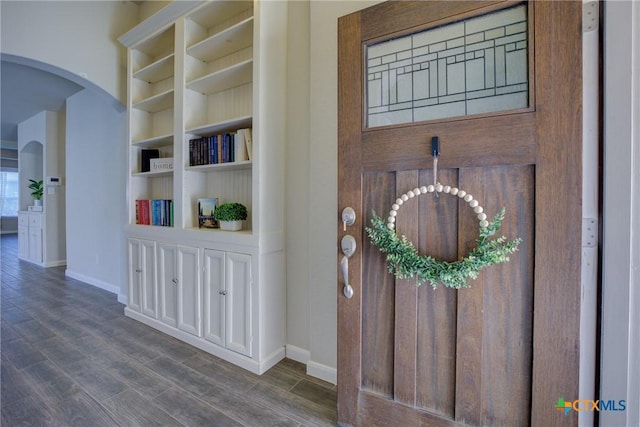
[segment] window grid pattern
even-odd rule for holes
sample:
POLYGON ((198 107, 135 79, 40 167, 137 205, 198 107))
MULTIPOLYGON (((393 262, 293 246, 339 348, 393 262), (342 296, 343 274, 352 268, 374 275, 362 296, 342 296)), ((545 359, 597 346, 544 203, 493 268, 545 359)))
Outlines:
POLYGON ((528 106, 528 58, 526 5, 511 8, 376 44, 367 46, 367 127, 374 127, 524 108, 528 106))

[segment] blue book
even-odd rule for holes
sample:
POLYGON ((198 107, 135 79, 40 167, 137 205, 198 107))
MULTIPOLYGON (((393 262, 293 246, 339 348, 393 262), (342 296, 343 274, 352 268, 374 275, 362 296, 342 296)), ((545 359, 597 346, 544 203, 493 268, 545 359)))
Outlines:
POLYGON ((212 136, 213 140, 213 149, 212 147, 213 153, 213 164, 215 164, 219 163, 218 146, 219 143, 218 138, 219 140, 218 135, 214 135, 212 136))

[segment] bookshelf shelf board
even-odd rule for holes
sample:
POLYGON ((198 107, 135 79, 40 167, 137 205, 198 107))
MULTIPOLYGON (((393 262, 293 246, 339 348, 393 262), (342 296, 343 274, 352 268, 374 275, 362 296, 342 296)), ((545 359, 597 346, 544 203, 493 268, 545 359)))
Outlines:
POLYGON ((253 60, 247 60, 210 74, 187 83, 186 87, 191 90, 207 95, 242 85, 252 81, 253 60))
MULTIPOLYGON (((160 58, 166 55, 166 53, 174 50, 174 44, 175 32, 174 27, 172 24, 171 26, 157 35, 150 38, 134 46, 135 50, 142 53, 151 58, 160 58)), ((149 62, 157 62, 153 60, 149 62)))
POLYGON ((214 123, 205 124, 186 129, 186 133, 195 135, 206 136, 224 132, 233 131, 239 129, 252 127, 252 116, 245 116, 236 118, 214 123))
POLYGON ((188 54, 202 61, 207 62, 227 55, 252 45, 253 41, 253 16, 216 34, 193 45, 186 50, 188 54))
POLYGON ((163 92, 140 101, 133 104, 133 108, 145 111, 150 113, 154 113, 160 111, 173 107, 173 98, 174 90, 172 89, 167 91, 163 92))
POLYGON ((235 170, 250 169, 252 165, 252 160, 246 160, 248 161, 243 161, 223 163, 205 165, 191 166, 185 168, 190 171, 201 172, 206 172, 228 170, 235 170))
MULTIPOLYGON (((253 234, 251 229, 243 229, 239 231, 226 231, 219 229, 213 229, 199 228, 185 228, 184 231, 189 235, 193 235, 194 238, 205 239, 212 242, 223 244, 236 244, 250 246, 257 246, 257 236, 253 234)), ((248 224, 245 220, 245 226, 248 224)))
POLYGON ((149 83, 155 83, 174 75, 174 61, 175 55, 172 53, 148 65, 135 72, 132 76, 137 79, 145 81, 149 83))
POLYGON ((173 134, 168 134, 166 135, 162 135, 132 142, 132 146, 143 148, 156 148, 165 146, 173 144, 173 134))
POLYGON ((168 170, 170 171, 149 172, 136 172, 132 173, 132 176, 134 177, 155 178, 153 177, 168 176, 173 175, 173 170, 168 170))
POLYGON ((210 28, 215 26, 245 11, 252 9, 253 3, 252 1, 226 1, 224 2, 212 2, 193 13, 188 18, 203 27, 210 28))

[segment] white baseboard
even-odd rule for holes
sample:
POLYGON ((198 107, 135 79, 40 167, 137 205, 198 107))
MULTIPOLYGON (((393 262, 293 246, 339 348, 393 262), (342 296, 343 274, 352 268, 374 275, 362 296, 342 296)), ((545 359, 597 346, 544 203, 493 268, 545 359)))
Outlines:
POLYGON ((316 377, 333 384, 337 384, 337 369, 332 367, 317 363, 318 362, 309 361, 307 364, 307 373, 308 375, 316 377))
POLYGON ((285 347, 286 353, 286 357, 295 361, 302 363, 306 365, 310 358, 310 352, 307 350, 288 344, 285 347))
POLYGON ((54 267, 65 266, 66 264, 66 260, 59 260, 57 261, 52 261, 45 263, 45 265, 44 266, 48 268, 50 267, 54 267))
POLYGON ((126 316, 130 317, 158 330, 176 338, 213 355, 239 366, 256 374, 261 375, 285 357, 285 351, 284 347, 280 347, 276 351, 259 362, 251 358, 232 351, 206 340, 163 323, 156 319, 148 317, 127 307, 124 310, 126 316))
POLYGON ((127 304, 128 306, 128 297, 129 296, 118 293, 117 297, 117 301, 120 303, 121 303, 126 306, 127 304))
POLYGON ((101 281, 97 279, 66 269, 65 271, 65 275, 74 279, 81 281, 99 288, 119 295, 120 291, 120 288, 116 286, 106 282, 101 281))
POLYGON ((293 360, 304 364, 307 366, 306 373, 311 376, 313 376, 333 384, 337 384, 337 369, 311 361, 311 355, 309 351, 289 344, 285 345, 286 353, 286 357, 293 360))

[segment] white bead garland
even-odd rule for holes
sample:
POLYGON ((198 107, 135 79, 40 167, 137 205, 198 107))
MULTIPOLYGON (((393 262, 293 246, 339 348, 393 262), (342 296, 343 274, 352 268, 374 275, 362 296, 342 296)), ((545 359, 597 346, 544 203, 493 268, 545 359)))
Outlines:
POLYGON ((478 201, 474 199, 472 195, 463 190, 458 189, 457 187, 445 186, 439 183, 435 185, 421 186, 408 191, 399 197, 392 206, 388 219, 387 226, 389 229, 394 230, 397 215, 399 210, 403 203, 416 196, 434 192, 438 193, 442 192, 456 196, 466 202, 474 211, 477 215, 480 227, 485 229, 490 223, 486 220, 487 216, 483 211, 482 205, 481 207, 478 201))

